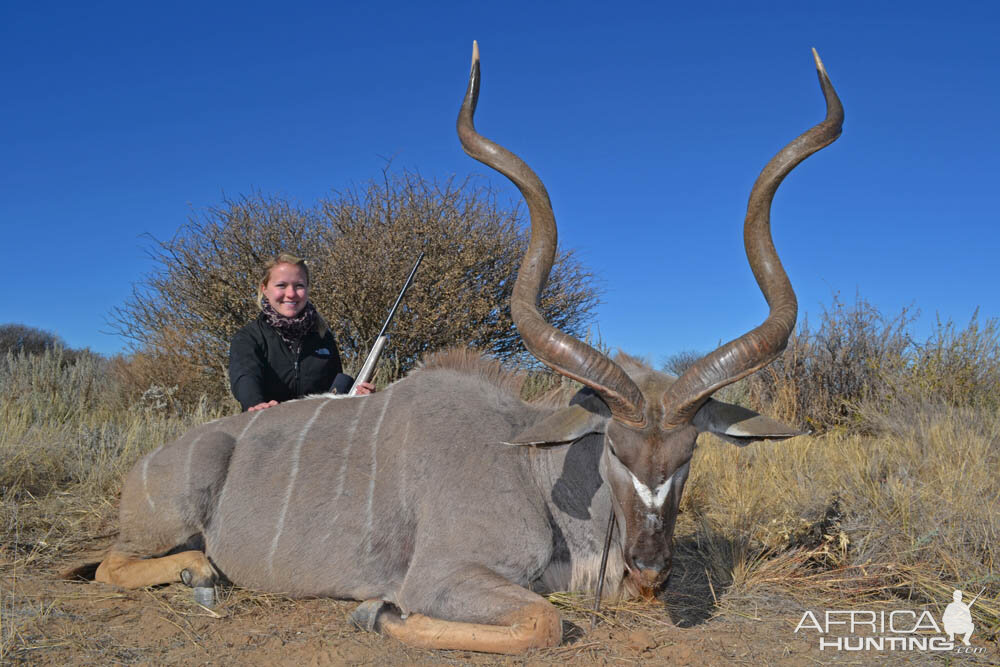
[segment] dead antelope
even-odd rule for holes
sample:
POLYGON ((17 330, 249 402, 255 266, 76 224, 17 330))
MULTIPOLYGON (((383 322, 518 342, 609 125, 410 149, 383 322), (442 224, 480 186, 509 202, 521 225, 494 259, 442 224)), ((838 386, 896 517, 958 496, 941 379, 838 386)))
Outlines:
POLYGON ((608 586, 655 590, 670 573, 675 519, 698 433, 707 430, 741 446, 761 438, 788 438, 797 432, 751 411, 710 399, 713 392, 767 365, 782 351, 797 317, 797 301, 770 236, 770 204, 780 182, 799 162, 839 137, 844 112, 818 56, 816 62, 827 109, 826 119, 790 143, 767 164, 751 191, 745 225, 747 257, 771 312, 761 325, 703 357, 677 379, 620 358, 617 362, 546 323, 536 305, 553 262, 557 229, 546 189, 529 167, 511 152, 477 134, 473 122, 480 84, 479 52, 474 45, 471 75, 458 120, 458 134, 467 153, 510 178, 522 192, 530 210, 531 236, 511 300, 512 316, 527 348, 540 362, 586 386, 568 407, 545 407, 523 403, 498 365, 464 353, 438 354, 404 379, 373 396, 338 400, 322 395, 202 425, 142 458, 126 478, 121 496, 120 539, 97 569, 97 580, 129 588, 181 581, 205 593, 221 574, 240 586, 301 596, 327 596, 365 601, 353 614, 357 623, 416 646, 511 653, 561 642, 560 614, 540 593, 556 590, 594 590, 608 516, 615 513, 608 586))

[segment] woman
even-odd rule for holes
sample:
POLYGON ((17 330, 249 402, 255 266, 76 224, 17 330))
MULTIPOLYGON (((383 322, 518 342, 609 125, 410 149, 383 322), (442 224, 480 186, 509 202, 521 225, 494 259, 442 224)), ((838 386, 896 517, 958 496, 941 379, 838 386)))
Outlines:
MULTIPOLYGON (((341 361, 332 333, 314 306, 308 301, 309 275, 305 260, 283 252, 267 263, 258 291, 258 302, 262 313, 234 335, 230 349, 229 376, 233 394, 245 411, 261 410, 285 401, 311 394, 327 392, 334 387, 340 392, 347 392, 354 380, 342 372, 341 361)), ((375 389, 371 383, 359 383, 357 394, 371 394, 375 389)))

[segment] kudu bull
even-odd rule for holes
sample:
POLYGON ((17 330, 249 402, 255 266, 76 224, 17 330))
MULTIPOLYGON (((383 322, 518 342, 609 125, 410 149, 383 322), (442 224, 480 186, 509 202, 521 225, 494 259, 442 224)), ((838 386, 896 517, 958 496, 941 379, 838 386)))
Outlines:
POLYGON ((512 153, 479 135, 472 124, 480 85, 478 50, 474 45, 472 71, 457 125, 464 151, 510 178, 523 194, 530 210, 531 238, 513 292, 510 312, 527 348, 540 362, 586 386, 566 408, 523 403, 497 364, 460 351, 438 356, 375 396, 359 398, 312 397, 202 425, 141 459, 126 479, 122 493, 120 539, 97 569, 97 580, 130 588, 177 581, 205 590, 220 573, 240 586, 297 595, 361 599, 354 621, 416 646, 511 653, 560 643, 560 614, 539 593, 558 589, 594 590, 607 518, 614 512, 616 536, 609 561, 609 588, 655 589, 669 574, 674 523, 698 433, 708 430, 741 446, 757 439, 791 437, 795 431, 750 411, 710 399, 711 393, 767 365, 782 351, 796 320, 797 301, 771 241, 770 204, 780 182, 800 161, 839 137, 844 111, 817 55, 816 62, 827 109, 826 119, 788 145, 768 163, 752 189, 745 224, 746 252, 770 311, 763 324, 703 357, 676 379, 622 358, 617 362, 546 323, 536 306, 556 249, 556 226, 546 190, 531 169, 512 153))

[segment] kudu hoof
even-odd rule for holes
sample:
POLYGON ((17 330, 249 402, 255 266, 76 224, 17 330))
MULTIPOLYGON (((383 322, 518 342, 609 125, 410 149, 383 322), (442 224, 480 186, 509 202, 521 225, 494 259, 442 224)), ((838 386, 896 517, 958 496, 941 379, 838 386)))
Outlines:
POLYGON ((352 613, 350 617, 351 623, 358 629, 369 632, 379 632, 379 616, 389 604, 382 599, 369 599, 358 605, 352 613))
POLYGON ((196 603, 207 608, 211 608, 215 606, 215 591, 214 587, 199 587, 193 587, 193 596, 196 603))
POLYGON ((193 588, 193 598, 196 603, 210 608, 215 606, 215 593, 214 582, 209 579, 208 581, 200 581, 196 580, 193 574, 189 569, 185 568, 180 573, 181 581, 186 585, 193 588))

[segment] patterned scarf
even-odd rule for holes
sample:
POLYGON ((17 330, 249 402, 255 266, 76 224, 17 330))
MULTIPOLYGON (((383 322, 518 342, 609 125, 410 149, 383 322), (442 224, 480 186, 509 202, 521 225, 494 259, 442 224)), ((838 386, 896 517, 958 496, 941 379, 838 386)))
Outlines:
POLYGON ((317 311, 311 302, 307 302, 305 307, 297 316, 289 318, 277 313, 265 297, 262 301, 262 311, 268 324, 273 327, 292 352, 297 355, 300 347, 302 339, 305 335, 316 327, 317 317, 317 311))

